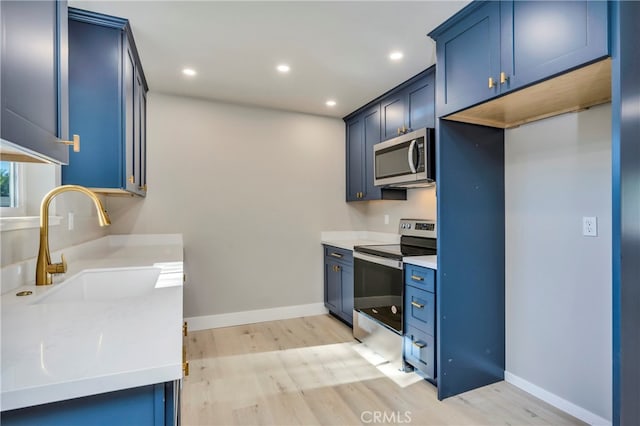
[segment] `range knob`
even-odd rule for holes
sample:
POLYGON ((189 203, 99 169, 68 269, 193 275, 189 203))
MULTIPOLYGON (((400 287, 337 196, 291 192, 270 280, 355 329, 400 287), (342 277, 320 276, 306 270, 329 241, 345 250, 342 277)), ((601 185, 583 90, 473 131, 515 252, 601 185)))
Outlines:
POLYGON ((411 229, 411 225, 409 222, 407 225, 407 229, 411 229))
POLYGON ((406 224, 405 223, 401 223, 401 228, 404 229, 406 228, 406 224))

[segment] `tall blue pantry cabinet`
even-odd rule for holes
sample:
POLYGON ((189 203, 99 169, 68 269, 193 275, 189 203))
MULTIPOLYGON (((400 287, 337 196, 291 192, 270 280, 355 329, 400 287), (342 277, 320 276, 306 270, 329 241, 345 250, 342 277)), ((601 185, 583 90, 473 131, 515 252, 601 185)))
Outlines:
POLYGON ((81 150, 62 171, 62 183, 67 184, 79 184, 104 193, 145 195, 147 189, 146 168, 146 95, 148 88, 128 20, 73 8, 69 8, 69 102, 70 132, 82 134, 81 150))

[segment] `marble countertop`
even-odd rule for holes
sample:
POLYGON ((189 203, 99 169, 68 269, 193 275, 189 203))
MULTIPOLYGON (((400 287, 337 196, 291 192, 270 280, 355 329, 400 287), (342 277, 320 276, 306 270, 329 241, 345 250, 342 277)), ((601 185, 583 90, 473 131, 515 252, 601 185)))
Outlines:
POLYGON ((321 233, 321 243, 348 250, 353 250, 354 246, 363 245, 390 244, 397 244, 400 240, 400 236, 397 234, 363 231, 330 231, 321 233))
POLYGON ((425 256, 411 256, 403 258, 403 264, 409 264, 413 265, 420 266, 432 269, 437 270, 437 255, 429 255, 425 256))
MULTIPOLYGON (((32 260, 2 268, 2 341, 0 410, 4 411, 112 391, 175 380, 182 378, 182 333, 183 247, 181 235, 112 235, 64 250, 69 267, 68 272, 62 276, 55 276, 53 285, 36 287, 33 283, 35 261, 32 260), (63 286, 87 271, 120 268, 135 268, 154 267, 160 270, 155 286, 143 296, 94 301, 69 301, 47 302, 48 293, 63 286), (17 297, 16 293, 25 290, 34 291, 31 296, 17 297)), ((59 260, 59 253, 52 253, 52 260, 59 260)))

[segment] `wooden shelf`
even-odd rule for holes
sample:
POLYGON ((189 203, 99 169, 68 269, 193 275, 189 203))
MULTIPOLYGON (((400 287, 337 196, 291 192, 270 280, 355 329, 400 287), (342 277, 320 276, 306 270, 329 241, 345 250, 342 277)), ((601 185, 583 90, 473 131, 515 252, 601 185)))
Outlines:
POLYGON ((445 117, 443 119, 500 128, 512 128, 530 122, 565 113, 582 110, 595 105, 611 102, 611 58, 603 60, 523 89, 445 117))

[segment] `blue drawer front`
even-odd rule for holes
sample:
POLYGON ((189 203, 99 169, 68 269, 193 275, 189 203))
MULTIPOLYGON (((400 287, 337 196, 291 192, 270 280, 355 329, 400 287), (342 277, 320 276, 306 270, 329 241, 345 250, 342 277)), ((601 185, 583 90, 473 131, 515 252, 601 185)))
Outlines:
POLYGON ((324 252, 325 256, 329 258, 338 262, 353 263, 353 255, 352 251, 327 245, 324 245, 324 252))
POLYGON ((431 379, 435 379, 435 346, 433 337, 411 326, 407 326, 404 338, 404 355, 405 361, 431 379))
POLYGON ((431 269, 417 266, 413 265, 406 265, 405 270, 405 282, 407 285, 411 285, 433 293, 435 290, 435 271, 431 269))
POLYGON ((406 326, 415 327, 428 334, 434 335, 435 309, 435 295, 431 293, 412 286, 405 286, 405 316, 406 326))

